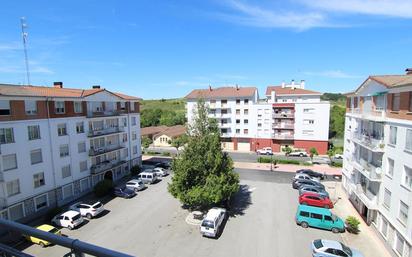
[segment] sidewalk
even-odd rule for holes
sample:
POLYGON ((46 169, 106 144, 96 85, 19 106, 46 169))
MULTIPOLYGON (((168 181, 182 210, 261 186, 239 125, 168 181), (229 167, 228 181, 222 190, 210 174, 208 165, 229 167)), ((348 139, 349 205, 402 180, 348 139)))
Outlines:
POLYGON ((356 235, 346 232, 341 234, 342 242, 351 247, 357 249, 362 252, 365 257, 390 257, 392 256, 387 249, 377 234, 373 227, 367 225, 360 215, 356 210, 349 200, 347 196, 343 190, 340 182, 325 182, 324 184, 329 192, 332 200, 335 204, 334 208, 332 211, 344 220, 349 216, 354 216, 361 222, 359 227, 360 233, 356 235))

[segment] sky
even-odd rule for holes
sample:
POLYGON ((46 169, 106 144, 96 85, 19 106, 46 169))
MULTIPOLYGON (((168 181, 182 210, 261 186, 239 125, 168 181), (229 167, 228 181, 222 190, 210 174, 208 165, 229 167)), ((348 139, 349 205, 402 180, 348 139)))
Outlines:
POLYGON ((27 84, 25 69, 20 18, 25 17, 27 25, 27 39, 31 84, 49 86, 55 81, 62 81, 67 88, 89 88, 93 85, 147 99, 174 98, 185 97, 192 89, 233 85, 258 87, 261 98, 267 85, 279 85, 283 82, 306 80, 306 88, 323 92, 348 92, 358 87, 369 75, 404 74, 405 68, 412 67, 412 0, 284 0, 280 1, 212 0, 163 1, 151 0, 96 1, 92 0, 50 1, 14 1, 3 1, 0 11, 0 83, 27 84))

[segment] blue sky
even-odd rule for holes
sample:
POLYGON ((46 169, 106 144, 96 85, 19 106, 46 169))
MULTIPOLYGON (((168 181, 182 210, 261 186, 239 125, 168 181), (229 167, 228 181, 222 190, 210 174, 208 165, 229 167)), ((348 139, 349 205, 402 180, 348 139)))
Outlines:
POLYGON ((55 81, 63 81, 66 87, 85 88, 98 84, 108 89, 142 97, 146 99, 182 97, 193 89, 235 84, 257 86, 262 96, 267 85, 277 85, 284 81, 305 79, 308 88, 324 92, 346 92, 355 88, 370 74, 402 74, 407 67, 412 67, 412 0, 316 0, 252 1, 237 0, 192 1, 85 1, 23 1, 3 1, 0 11, 0 83, 25 84, 24 58, 21 41, 20 17, 25 16, 27 20, 31 82, 36 85, 50 85, 55 81))

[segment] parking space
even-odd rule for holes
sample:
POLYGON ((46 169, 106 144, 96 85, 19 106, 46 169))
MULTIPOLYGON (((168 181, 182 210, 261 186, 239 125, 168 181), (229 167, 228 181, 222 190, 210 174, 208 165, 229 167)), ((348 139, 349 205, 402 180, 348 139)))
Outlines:
MULTIPOLYGON (((129 199, 115 198, 106 204, 105 208, 110 211, 107 215, 94 219, 78 229, 70 231, 63 228, 63 233, 71 237, 134 255, 141 256, 283 256, 310 256, 309 245, 312 239, 321 238, 340 240, 341 235, 330 232, 311 228, 305 229, 296 225, 294 220, 297 204, 297 192, 290 187, 291 174, 272 174, 267 172, 240 170, 242 188, 233 204, 232 212, 219 239, 210 239, 201 237, 198 226, 189 225, 185 221, 188 211, 182 209, 178 201, 167 192, 167 184, 170 180, 170 176, 166 177, 160 182, 139 193, 136 197, 129 199)), ((32 245, 24 251, 37 256, 60 256, 67 253, 67 249, 55 246, 43 249, 36 245, 32 245)))

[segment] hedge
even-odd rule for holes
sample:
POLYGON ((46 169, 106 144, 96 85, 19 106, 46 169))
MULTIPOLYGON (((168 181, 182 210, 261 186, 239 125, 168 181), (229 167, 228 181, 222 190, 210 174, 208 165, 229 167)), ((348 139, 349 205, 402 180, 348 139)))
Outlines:
MULTIPOLYGON (((290 164, 299 165, 308 166, 312 166, 312 164, 307 162, 302 162, 297 160, 281 159, 272 158, 272 162, 275 164, 290 164)), ((267 157, 259 157, 258 160, 259 163, 269 163, 271 162, 271 158, 267 157)))

